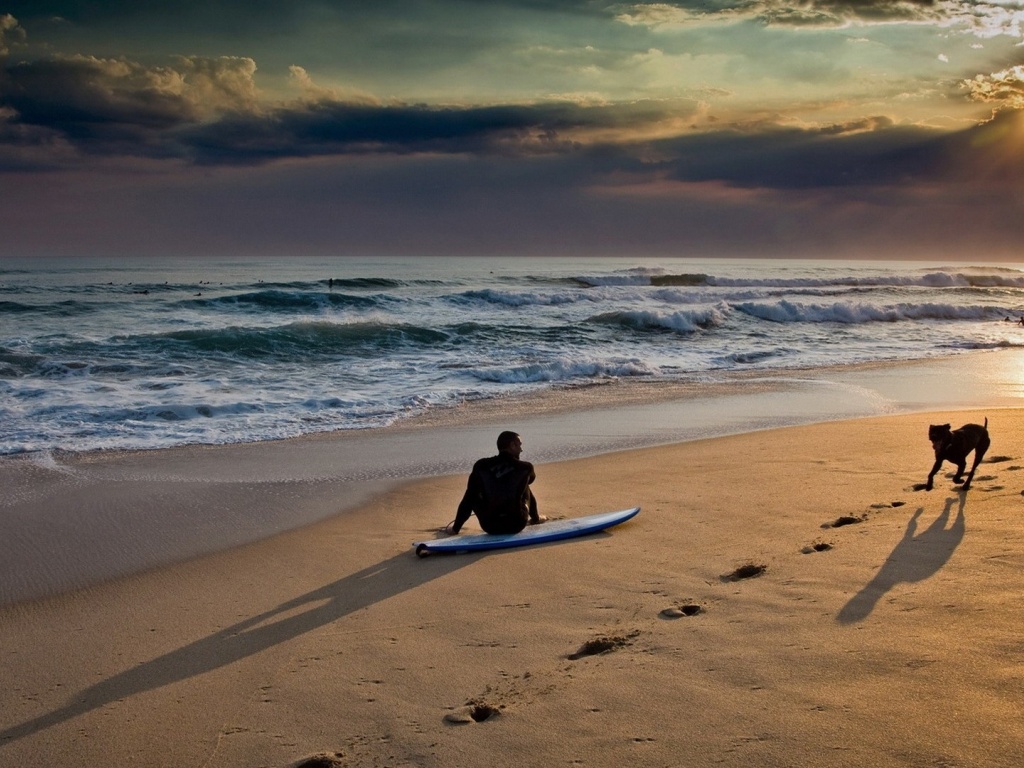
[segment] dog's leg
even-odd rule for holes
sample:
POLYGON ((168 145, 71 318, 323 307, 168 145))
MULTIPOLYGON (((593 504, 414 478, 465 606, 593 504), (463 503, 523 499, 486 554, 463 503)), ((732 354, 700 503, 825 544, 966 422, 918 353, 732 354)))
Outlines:
POLYGON ((933 481, 934 477, 940 469, 944 459, 940 456, 938 456, 927 478, 925 486, 925 491, 931 491, 933 488, 933 481))
POLYGON ((951 481, 955 484, 960 484, 964 482, 963 475, 966 469, 966 456, 964 458, 956 462, 957 471, 951 481))
POLYGON ((969 490, 977 468, 982 461, 990 445, 990 440, 986 435, 978 444, 975 449, 975 455, 971 470, 963 487, 964 491, 969 490))

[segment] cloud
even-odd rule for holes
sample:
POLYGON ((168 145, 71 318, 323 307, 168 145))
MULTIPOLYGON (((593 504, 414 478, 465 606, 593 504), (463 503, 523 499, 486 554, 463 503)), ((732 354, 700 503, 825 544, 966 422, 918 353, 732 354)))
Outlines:
POLYGON ((967 2, 961 1, 948 3, 950 26, 961 26, 979 38, 993 38, 999 36, 1008 36, 1021 39, 1024 20, 1024 4, 1016 0, 1010 0, 1002 2, 967 2))
POLYGON ((265 115, 240 113, 181 132, 177 137, 200 164, 255 164, 282 158, 378 153, 397 154, 428 153, 453 154, 531 154, 572 151, 579 144, 570 136, 575 131, 611 126, 623 121, 628 108, 590 107, 568 102, 465 107, 339 102, 321 99, 313 103, 282 106, 265 115))
POLYGON ((896 126, 884 116, 814 129, 762 125, 753 131, 739 127, 667 142, 664 151, 672 158, 662 163, 658 172, 678 181, 695 182, 721 182, 734 187, 782 190, 860 188, 915 183, 938 172, 941 153, 934 150, 937 132, 914 127, 896 126))
POLYGON ((1006 107, 1016 109, 1024 108, 1024 64, 1015 66, 987 75, 980 74, 969 80, 965 80, 962 84, 972 99, 982 102, 994 104, 998 107, 1006 107))
POLYGON ((256 67, 251 59, 235 57, 177 57, 171 67, 149 67, 124 59, 105 59, 89 56, 58 56, 41 61, 17 63, 0 72, 0 115, 6 116, 8 140, 16 127, 24 141, 39 142, 41 136, 56 136, 87 154, 162 156, 179 154, 170 138, 176 129, 228 114, 259 112, 259 100, 253 78, 256 67))
MULTIPOLYGON (((306 158, 416 155, 537 158, 576 155, 592 165, 594 176, 581 184, 618 174, 699 183, 712 182, 738 189, 829 189, 889 186, 941 179, 950 166, 941 147, 951 134, 895 123, 889 116, 877 115, 821 126, 796 126, 782 117, 726 124, 697 102, 652 100, 627 103, 596 103, 570 100, 486 105, 430 105, 379 101, 366 94, 345 94, 318 86, 301 66, 290 71, 300 96, 290 101, 268 102, 255 85, 256 64, 251 58, 178 57, 166 66, 148 66, 124 59, 66 56, 8 66, 0 77, 0 168, 65 167, 94 158, 169 160, 182 165, 242 167, 306 158)), ((1020 66, 965 82, 973 99, 1008 106, 1024 105, 1024 69, 1020 66)))
POLYGON ((678 2, 638 3, 630 4, 621 11, 617 18, 627 24, 657 27, 687 26, 706 23, 728 23, 746 20, 756 20, 772 25, 842 27, 855 23, 859 24, 935 21, 945 19, 944 5, 933 0, 879 0, 875 2, 864 2, 860 0, 756 0, 683 0, 678 2))
POLYGON ((258 102, 253 81, 256 65, 251 59, 232 57, 209 59, 197 57, 177 57, 175 66, 148 67, 123 58, 105 59, 90 56, 75 55, 15 64, 7 69, 0 83, 0 99, 19 113, 24 121, 69 126, 75 122, 132 124, 158 126, 198 120, 227 111, 253 109, 258 102))
POLYGON ((660 142, 660 161, 634 165, 630 170, 634 188, 639 174, 658 184, 666 179, 691 184, 718 183, 731 188, 803 193, 816 192, 862 199, 914 198, 924 190, 946 189, 951 195, 958 188, 987 186, 1001 194, 1024 181, 1024 112, 1006 110, 987 122, 955 133, 918 126, 897 124, 882 116, 812 129, 770 125, 734 126, 717 131, 660 142))
MULTIPOLYGON (((176 57, 168 66, 146 66, 134 61, 75 55, 18 63, 0 71, 0 119, 6 130, 0 136, 9 162, 13 147, 32 147, 36 162, 42 145, 59 143, 78 150, 83 156, 165 158, 205 165, 256 165, 279 159, 370 153, 476 153, 531 154, 572 151, 586 132, 631 131, 677 116, 681 103, 639 102, 624 104, 589 104, 572 101, 467 106, 382 103, 367 94, 319 87, 302 67, 292 66, 291 77, 301 96, 291 101, 270 102, 262 97, 255 83, 256 64, 251 58, 176 57)), ((65 163, 68 154, 63 150, 58 158, 65 163)))
POLYGON ((8 55, 10 51, 11 40, 18 42, 22 42, 25 38, 24 30, 20 26, 16 18, 10 14, 0 15, 0 57, 8 55))
POLYGON ((1003 35, 1021 37, 1021 23, 1024 18, 1024 8, 1020 2, 973 2, 966 0, 680 0, 675 2, 633 3, 623 6, 615 18, 626 24, 665 29, 754 21, 773 26, 838 28, 882 24, 931 24, 942 27, 962 26, 980 37, 1003 35))
POLYGON ((373 95, 357 89, 342 89, 335 87, 327 87, 316 84, 303 66, 291 65, 289 69, 291 83, 301 94, 303 99, 310 102, 323 101, 343 101, 371 105, 378 105, 382 103, 380 99, 373 95))

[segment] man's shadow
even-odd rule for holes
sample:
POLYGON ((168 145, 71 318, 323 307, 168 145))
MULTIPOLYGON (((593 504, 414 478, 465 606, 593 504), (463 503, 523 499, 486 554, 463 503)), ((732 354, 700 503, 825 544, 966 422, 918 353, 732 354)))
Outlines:
POLYGON ((28 736, 118 700, 215 670, 326 625, 357 610, 370 606, 448 574, 477 560, 473 557, 431 558, 432 562, 423 563, 409 553, 396 556, 281 604, 274 608, 106 679, 78 693, 63 707, 0 731, 0 744, 28 736))
POLYGON ((836 620, 843 625, 863 620, 870 614, 879 600, 897 584, 922 581, 934 575, 946 564, 963 538, 965 531, 964 507, 966 502, 967 493, 960 493, 957 515, 950 527, 946 528, 953 507, 958 499, 948 498, 941 514, 921 533, 917 534, 918 519, 925 509, 919 508, 910 519, 903 537, 870 582, 863 587, 839 612, 836 620))

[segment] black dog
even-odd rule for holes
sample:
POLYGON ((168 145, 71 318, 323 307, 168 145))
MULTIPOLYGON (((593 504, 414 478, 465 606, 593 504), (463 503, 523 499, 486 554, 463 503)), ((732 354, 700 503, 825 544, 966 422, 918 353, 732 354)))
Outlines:
POLYGON ((963 491, 969 489, 976 470, 991 443, 987 428, 987 417, 983 425, 967 424, 956 430, 951 430, 950 424, 929 426, 928 436, 935 452, 935 462, 928 476, 924 489, 930 491, 933 487, 933 479, 945 459, 957 465, 957 472, 953 479, 953 483, 963 483, 963 491), (973 449, 975 453, 974 461, 965 483, 963 479, 967 456, 973 449))

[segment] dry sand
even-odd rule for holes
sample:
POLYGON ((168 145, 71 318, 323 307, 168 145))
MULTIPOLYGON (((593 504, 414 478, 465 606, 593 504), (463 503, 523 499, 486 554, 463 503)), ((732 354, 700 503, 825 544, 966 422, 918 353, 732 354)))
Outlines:
MULTIPOLYGON (((0 766, 289 766, 319 755, 314 764, 352 766, 1018 766, 1024 758, 1024 613, 1024 409, 954 414, 954 422, 989 420, 994 443, 969 493, 958 492, 944 468, 932 493, 913 490, 930 468, 927 425, 949 414, 913 414, 789 428, 542 465, 536 487, 543 513, 560 518, 642 504, 639 517, 603 535, 523 550, 417 559, 409 545, 450 520, 464 484, 464 475, 405 483, 342 515, 267 540, 59 596, 0 608, 0 766), (750 579, 730 576, 746 565, 765 569, 750 579)), ((291 449, 284 443, 278 460, 288 463, 291 449)))

